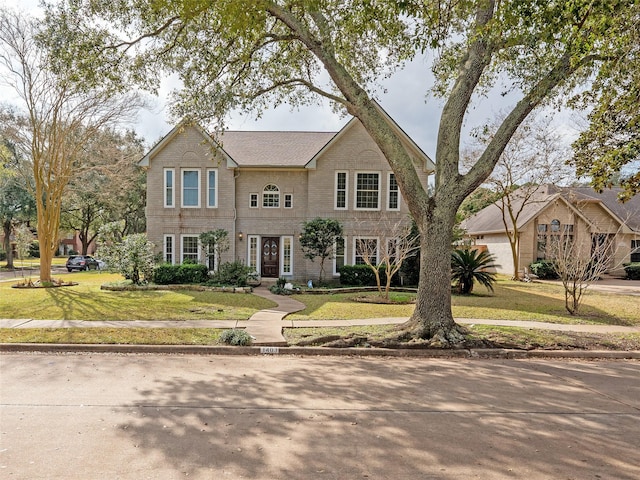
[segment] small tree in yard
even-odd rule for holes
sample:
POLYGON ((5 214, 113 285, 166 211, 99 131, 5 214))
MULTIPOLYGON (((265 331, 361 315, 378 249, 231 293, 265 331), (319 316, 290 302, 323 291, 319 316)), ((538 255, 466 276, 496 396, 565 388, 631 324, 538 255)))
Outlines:
POLYGON ((324 263, 329 258, 333 258, 335 254, 335 240, 343 235, 343 228, 338 220, 317 218, 303 223, 303 231, 300 237, 300 241, 305 257, 313 261, 316 257, 320 257, 320 264, 319 283, 322 283, 324 276, 324 263))
POLYGON ((572 315, 576 315, 579 310, 583 295, 590 285, 601 277, 609 268, 614 255, 614 243, 615 235, 592 233, 591 252, 586 251, 590 246, 574 241, 571 235, 564 234, 553 237, 550 243, 550 257, 553 259, 556 271, 562 282, 565 294, 565 308, 572 315))
POLYGON ((121 241, 118 241, 118 234, 119 222, 113 222, 104 226, 101 230, 102 239, 104 243, 100 247, 98 253, 105 261, 109 269, 119 273, 137 285, 147 282, 153 277, 153 272, 155 264, 154 259, 154 245, 147 240, 146 234, 135 234, 124 237, 121 241))
POLYGON ((366 265, 370 267, 375 275, 377 288, 381 297, 388 300, 393 276, 401 269, 403 262, 420 249, 419 235, 411 226, 400 220, 393 225, 386 222, 379 223, 379 228, 375 231, 376 239, 366 238, 356 239, 356 253, 366 265), (384 293, 382 287, 381 271, 384 270, 386 275, 384 293), (381 245, 377 244, 380 237, 381 245))
POLYGON ((227 231, 223 229, 217 229, 215 230, 201 233, 199 236, 200 241, 203 247, 205 255, 207 256, 209 269, 214 270, 215 265, 219 266, 221 263, 221 254, 229 250, 230 246, 227 231))

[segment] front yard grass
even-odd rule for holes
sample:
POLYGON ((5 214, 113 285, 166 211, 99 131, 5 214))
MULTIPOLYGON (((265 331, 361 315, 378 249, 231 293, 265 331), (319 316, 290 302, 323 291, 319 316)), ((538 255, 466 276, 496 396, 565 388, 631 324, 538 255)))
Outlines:
POLYGON ((202 291, 129 291, 117 292, 100 290, 100 284, 122 280, 121 275, 92 271, 53 276, 63 280, 77 282, 79 285, 53 288, 11 288, 12 282, 0 282, 0 318, 29 318, 37 320, 59 320, 63 319, 84 320, 211 320, 245 320, 258 310, 274 307, 274 303, 254 295, 202 291))
POLYGON ((82 344, 106 344, 179 345, 215 345, 220 343, 219 339, 222 329, 193 328, 69 328, 61 329, 41 328, 28 329, 0 329, 0 342, 9 343, 82 344))
MULTIPOLYGON (((640 325, 640 303, 638 297, 600 293, 594 290, 586 291, 579 315, 573 316, 564 309, 564 292, 560 285, 541 283, 524 283, 501 279, 496 284, 494 293, 487 292, 483 287, 476 286, 473 294, 467 296, 453 295, 452 300, 453 317, 465 318, 539 321, 568 324, 577 323, 585 324, 640 325)), ((390 317, 408 317, 413 313, 414 305, 384 305, 355 302, 353 294, 315 295, 302 294, 294 297, 308 306, 303 310, 290 315, 286 319, 299 320, 327 320, 390 317)))

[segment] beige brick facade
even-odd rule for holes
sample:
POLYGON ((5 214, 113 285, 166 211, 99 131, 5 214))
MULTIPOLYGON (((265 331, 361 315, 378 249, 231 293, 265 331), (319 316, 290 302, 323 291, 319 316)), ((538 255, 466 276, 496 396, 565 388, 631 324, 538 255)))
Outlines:
MULTIPOLYGON (((396 221, 410 222, 407 206, 396 187, 390 184, 391 169, 381 152, 359 122, 352 120, 337 134, 318 133, 319 146, 310 158, 295 158, 299 149, 303 157, 310 154, 292 144, 291 150, 281 162, 266 157, 276 150, 262 144, 251 150, 251 134, 243 132, 242 145, 234 141, 233 135, 224 133, 221 150, 213 139, 197 126, 179 125, 146 155, 140 164, 147 167, 147 221, 148 237, 168 262, 179 263, 192 252, 193 238, 206 231, 222 228, 228 232, 231 244, 221 261, 240 260, 255 267, 260 274, 304 281, 319 278, 319 260, 312 262, 304 258, 298 238, 306 221, 317 217, 338 219, 344 227, 345 265, 354 263, 355 238, 374 236, 383 241, 383 226, 396 221), (377 205, 367 209, 355 208, 358 177, 377 180, 377 205), (263 241, 267 239, 274 239, 278 264, 277 271, 263 271, 263 241), (345 208, 336 208, 337 172, 344 183, 345 208), (216 177, 215 206, 209 204, 209 171, 216 177), (233 153, 259 150, 264 153, 264 161, 257 154, 250 162, 233 153)), ((418 173, 425 186, 433 163, 407 138, 403 138, 416 163, 418 173)), ((260 132, 260 142, 292 142, 286 133, 276 132, 271 135, 260 132)), ((333 261, 324 267, 328 278, 335 274, 333 261)), ((204 262, 206 257, 200 247, 197 252, 199 261, 204 262)), ((316 138, 311 134, 292 138, 316 138)))

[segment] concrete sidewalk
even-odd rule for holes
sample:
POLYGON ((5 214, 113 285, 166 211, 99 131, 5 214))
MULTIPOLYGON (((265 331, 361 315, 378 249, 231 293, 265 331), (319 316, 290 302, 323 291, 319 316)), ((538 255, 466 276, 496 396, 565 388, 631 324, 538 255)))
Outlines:
MULTIPOLYGON (((305 305, 290 296, 275 295, 265 287, 254 288, 254 294, 278 304, 275 308, 258 311, 248 321, 224 320, 211 321, 201 320, 171 321, 167 320, 149 321, 92 321, 68 320, 0 319, 0 328, 167 328, 243 328, 252 336, 254 346, 286 346, 287 342, 282 334, 282 328, 357 326, 370 325, 399 324, 407 321, 408 317, 391 317, 344 320, 285 320, 286 315, 304 309, 305 305)), ((528 321, 456 318, 456 323, 467 324, 504 326, 573 332, 594 333, 640 333, 640 326, 599 325, 589 324, 563 324, 528 321)))

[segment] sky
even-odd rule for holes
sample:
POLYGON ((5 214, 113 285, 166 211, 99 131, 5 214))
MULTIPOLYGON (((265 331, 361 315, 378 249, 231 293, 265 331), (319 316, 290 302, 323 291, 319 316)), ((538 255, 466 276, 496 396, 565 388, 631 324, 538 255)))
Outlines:
MULTIPOLYGON (((430 60, 425 56, 419 56, 382 83, 386 91, 377 93, 376 99, 387 112, 424 152, 435 160, 438 125, 444 100, 429 95, 429 89, 433 84, 433 77, 430 71, 430 60)), ((286 105, 266 112, 258 119, 236 113, 231 115, 226 126, 232 130, 279 130, 338 131, 349 119, 333 112, 328 101, 324 101, 321 105, 292 110, 286 105)), ((166 106, 170 91, 179 84, 175 79, 170 77, 164 80, 152 110, 142 111, 132 127, 145 139, 148 146, 152 145, 169 132, 173 126, 166 106)), ((496 89, 495 93, 489 92, 488 96, 475 100, 468 112, 463 133, 468 133, 472 128, 492 119, 501 111, 513 105, 517 99, 515 95, 501 96, 496 89)), ((0 0, 0 6, 7 6, 26 11, 32 14, 38 14, 38 0, 0 0)), ((567 115, 561 115, 555 123, 570 144, 576 134, 571 118, 567 115)), ((11 100, 12 93, 4 88, 0 87, 0 101, 11 100)))

